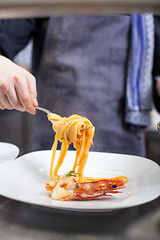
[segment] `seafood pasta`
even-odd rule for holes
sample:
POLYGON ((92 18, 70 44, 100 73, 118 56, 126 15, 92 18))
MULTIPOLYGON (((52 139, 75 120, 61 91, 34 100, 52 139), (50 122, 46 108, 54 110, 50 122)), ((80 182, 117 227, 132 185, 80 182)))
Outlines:
POLYGON ((50 178, 51 182, 45 184, 46 190, 51 191, 51 198, 55 200, 90 200, 110 194, 117 193, 119 189, 124 188, 125 183, 128 181, 127 177, 123 176, 118 177, 110 179, 102 178, 92 178, 84 177, 83 174, 84 169, 88 156, 90 146, 93 144, 93 138, 95 129, 91 122, 87 118, 76 115, 72 115, 67 118, 63 118, 60 116, 55 114, 49 113, 48 115, 48 119, 53 122, 53 129, 56 133, 54 142, 52 148, 52 157, 50 167, 50 178), (68 148, 72 142, 76 150, 76 156, 74 164, 72 170, 61 176, 58 175, 58 171, 62 164, 66 155, 68 148), (53 171, 55 154, 56 152, 58 141, 62 142, 60 155, 57 163, 53 171))

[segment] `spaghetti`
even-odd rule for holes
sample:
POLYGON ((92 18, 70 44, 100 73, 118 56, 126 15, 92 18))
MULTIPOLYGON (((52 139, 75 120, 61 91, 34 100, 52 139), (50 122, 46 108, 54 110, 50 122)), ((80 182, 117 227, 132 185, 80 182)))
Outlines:
POLYGON ((93 138, 95 130, 94 126, 92 124, 87 118, 79 116, 80 115, 72 115, 68 118, 64 117, 63 118, 58 115, 50 113, 48 115, 48 119, 53 122, 53 129, 56 133, 55 135, 55 139, 51 150, 53 151, 52 156, 50 168, 50 181, 54 181, 53 175, 57 180, 61 177, 57 174, 60 168, 63 163, 65 157, 69 146, 72 142, 76 150, 76 156, 74 164, 72 171, 77 173, 78 178, 78 182, 83 182, 83 173, 84 169, 88 156, 90 146, 93 144, 93 138), (62 143, 61 148, 60 155, 57 163, 53 171, 54 162, 57 146, 59 140, 62 143))

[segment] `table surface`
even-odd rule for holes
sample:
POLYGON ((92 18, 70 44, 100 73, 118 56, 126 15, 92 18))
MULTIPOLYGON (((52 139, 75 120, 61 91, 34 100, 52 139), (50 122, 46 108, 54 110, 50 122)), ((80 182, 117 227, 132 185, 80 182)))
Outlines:
POLYGON ((95 240, 107 239, 110 240, 118 240, 122 239, 125 240, 140 239, 150 240, 148 239, 156 240, 160 239, 160 197, 146 204, 130 208, 115 210, 107 212, 95 213, 73 212, 64 210, 60 210, 42 207, 13 200, 0 196, 0 239, 7 240, 25 240, 23 239, 31 240, 36 239, 40 240, 44 239, 48 240, 52 239, 60 240, 67 239, 82 240, 80 239, 95 240))

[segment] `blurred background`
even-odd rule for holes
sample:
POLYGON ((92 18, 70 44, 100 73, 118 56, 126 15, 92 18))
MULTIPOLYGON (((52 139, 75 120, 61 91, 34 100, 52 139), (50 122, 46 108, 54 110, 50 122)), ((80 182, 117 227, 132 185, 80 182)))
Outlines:
MULTIPOLYGON (((12 143, 18 146, 21 150, 20 154, 23 154, 31 151, 32 128, 32 123, 34 118, 35 117, 30 114, 26 113, 22 113, 16 110, 10 110, 12 111, 4 110, 0 110, 0 142, 7 142, 12 143)), ((160 140, 160 135, 157 130, 157 124, 160 120, 160 115, 157 111, 153 105, 153 108, 150 115, 150 126, 146 129, 146 133, 145 135, 146 141, 147 157, 157 162, 159 162, 160 158, 160 150, 159 146, 160 140)), ((32 39, 27 46, 22 51, 17 54, 14 60, 14 62, 30 71, 31 69, 31 64, 32 48, 33 46, 32 39)))
MULTIPOLYGON (((153 12, 155 15, 160 14, 160 7, 159 0, 154 0, 150 1, 146 0, 134 0, 136 1, 128 0, 125 1, 119 0, 112 1, 108 0, 104 0, 100 1, 92 0, 85 1, 73 0, 69 1, 70 5, 66 0, 55 1, 57 0, 46 0, 45 2, 42 0, 22 1, 16 0, 12 1, 8 0, 0 0, 0 18, 11 18, 36 17, 57 16, 61 15, 84 14, 108 14, 112 13, 116 14, 129 14, 139 12, 143 13, 146 12, 153 12)), ((21 150, 21 154, 23 154, 31 151, 32 125, 33 119, 35 117, 27 113, 22 113, 15 110, 10 111, 6 110, 0 111, 0 141, 12 143, 18 146, 21 150)), ((153 106, 153 109, 150 115, 150 126, 146 130, 146 136, 145 134, 146 141, 147 157, 158 162, 160 158, 160 147, 159 149, 160 136, 157 131, 157 124, 160 120, 160 116, 153 106)), ((32 41, 30 41, 27 47, 16 56, 14 62, 24 67, 30 71, 31 67, 31 63, 32 41)))

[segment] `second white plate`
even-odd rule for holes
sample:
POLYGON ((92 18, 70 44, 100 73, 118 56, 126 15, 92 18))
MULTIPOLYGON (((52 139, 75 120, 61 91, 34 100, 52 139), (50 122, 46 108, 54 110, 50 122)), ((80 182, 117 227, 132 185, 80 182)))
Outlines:
POLYGON ((2 163, 8 161, 13 160, 17 157, 19 153, 19 149, 16 145, 9 143, 4 142, 0 142, 0 163, 2 163))

